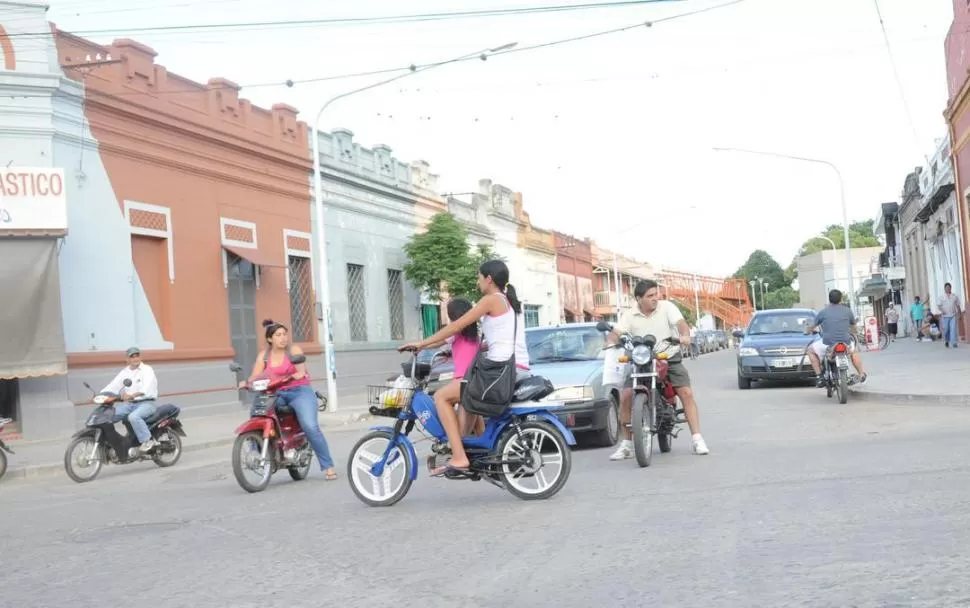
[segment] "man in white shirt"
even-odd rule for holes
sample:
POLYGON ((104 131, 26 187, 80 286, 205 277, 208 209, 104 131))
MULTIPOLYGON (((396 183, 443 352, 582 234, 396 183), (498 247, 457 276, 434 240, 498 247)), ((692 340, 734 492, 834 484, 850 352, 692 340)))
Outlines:
POLYGON ((101 391, 119 395, 124 403, 116 407, 115 423, 127 418, 140 444, 140 452, 147 452, 158 444, 152 437, 145 420, 155 414, 157 408, 155 401, 158 396, 158 387, 156 375, 150 366, 142 362, 140 349, 133 347, 126 351, 127 364, 109 384, 101 391), (131 380, 130 386, 123 385, 125 380, 131 380))
MULTIPOLYGON (((678 307, 668 300, 660 300, 658 284, 651 280, 642 280, 636 286, 634 292, 637 306, 624 312, 607 338, 607 343, 616 344, 621 334, 628 333, 636 336, 653 335, 657 340, 655 348, 658 354, 664 352, 670 355, 668 377, 683 405, 684 411, 692 436, 692 450, 694 454, 705 455, 710 452, 700 432, 699 418, 689 376, 680 356, 681 347, 690 345, 690 330, 678 307), (664 342, 667 338, 679 338, 679 345, 673 345, 664 342)), ((632 432, 626 427, 632 416, 632 378, 628 378, 621 391, 620 416, 624 437, 615 453, 611 456, 611 460, 621 460, 633 457, 632 432)))
POLYGON ((952 285, 948 281, 944 286, 944 295, 940 298, 939 307, 942 319, 942 325, 941 329, 945 342, 946 347, 950 347, 957 348, 959 339, 956 321, 956 315, 961 312, 961 304, 958 296, 952 293, 952 285))

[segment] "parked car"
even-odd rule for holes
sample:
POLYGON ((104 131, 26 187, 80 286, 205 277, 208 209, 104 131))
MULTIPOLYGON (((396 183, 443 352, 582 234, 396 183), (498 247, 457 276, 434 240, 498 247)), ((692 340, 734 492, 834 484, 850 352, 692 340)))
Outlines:
POLYGON ((802 381, 812 379, 815 375, 807 355, 808 345, 816 339, 816 335, 805 335, 805 327, 814 321, 815 311, 808 309, 774 309, 756 312, 746 330, 734 332, 735 337, 741 340, 737 353, 737 376, 739 389, 750 389, 752 381, 774 380, 783 381, 802 381))
POLYGON ((726 331, 722 330, 716 330, 713 332, 717 347, 718 350, 725 349, 729 348, 729 337, 726 331))
MULTIPOLYGON (((574 323, 557 326, 529 328, 525 330, 531 373, 547 378, 557 390, 544 400, 565 402, 565 407, 557 412, 557 416, 579 439, 590 440, 597 445, 608 447, 615 444, 619 437, 619 385, 604 386, 602 380, 603 375, 605 334, 596 329, 596 323, 574 323)), ((453 370, 453 362, 449 358, 434 365, 432 375, 445 374, 444 384, 450 380, 448 372, 453 370)), ((429 361, 439 349, 426 349, 418 354, 419 361, 429 361)), ((409 362, 405 371, 410 372, 409 362)))

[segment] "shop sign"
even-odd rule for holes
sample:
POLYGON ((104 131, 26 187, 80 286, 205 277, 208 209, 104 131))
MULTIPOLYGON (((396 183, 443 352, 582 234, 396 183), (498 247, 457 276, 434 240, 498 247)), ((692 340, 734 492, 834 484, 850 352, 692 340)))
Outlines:
POLYGON ((0 169, 0 231, 13 230, 46 230, 67 231, 66 189, 63 169, 53 168, 37 168, 9 167, 0 169))

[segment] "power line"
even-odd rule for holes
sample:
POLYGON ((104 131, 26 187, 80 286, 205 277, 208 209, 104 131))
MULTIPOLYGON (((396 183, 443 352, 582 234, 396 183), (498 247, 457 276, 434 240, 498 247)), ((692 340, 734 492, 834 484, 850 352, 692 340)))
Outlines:
POLYGON ((922 152, 922 148, 913 117, 898 70, 897 64, 893 53, 885 24, 879 4, 879 0, 873 0, 876 12, 879 22, 884 42, 896 85, 917 151, 919 150, 929 164, 929 159, 922 152))
MULTIPOLYGON (((747 0, 731 0, 721 4, 683 13, 673 15, 652 21, 640 22, 622 27, 525 46, 521 46, 491 54, 489 58, 497 57, 510 53, 538 50, 624 32, 643 27, 650 27, 654 24, 692 16, 709 11, 736 5, 747 0)), ((274 86, 284 86, 291 87, 297 84, 306 84, 407 71, 417 71, 442 64, 435 63, 374 70, 365 72, 349 73, 302 79, 296 79, 244 85, 240 85, 241 88, 258 88, 274 86)), ((168 94, 185 94, 190 92, 184 91, 159 91, 151 93, 132 91, 111 93, 92 91, 107 96, 157 95, 168 94)), ((0 95, 0 97, 30 98, 35 97, 48 97, 44 95, 24 94, 26 95, 0 95)), ((479 60, 479 55, 457 60, 450 60, 445 63, 456 63, 479 60)))
MULTIPOLYGON (((337 25, 404 23, 509 16, 516 16, 625 7, 674 2, 681 2, 685 0, 614 0, 609 2, 480 10, 396 15, 368 17, 358 17, 252 22, 229 22, 210 24, 190 24, 76 31, 71 33, 78 36, 167 32, 187 32, 241 30, 248 31, 266 29, 275 29, 337 25)), ((8 34, 9 38, 35 36, 51 36, 49 32, 31 32, 8 34)), ((744 0, 736 0, 731 4, 744 0)))

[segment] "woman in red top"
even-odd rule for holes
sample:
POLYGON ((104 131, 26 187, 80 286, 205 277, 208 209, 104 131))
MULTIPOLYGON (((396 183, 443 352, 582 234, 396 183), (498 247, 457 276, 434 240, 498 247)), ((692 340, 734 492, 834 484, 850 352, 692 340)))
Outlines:
POLYGON ((337 475, 327 442, 319 426, 316 394, 313 390, 305 363, 294 365, 289 357, 303 354, 302 349, 297 345, 290 346, 288 330, 284 325, 268 319, 263 321, 268 346, 257 359, 249 379, 240 383, 240 388, 261 376, 278 377, 292 376, 292 380, 286 383, 277 393, 278 398, 294 410, 300 425, 318 458, 327 480, 335 480, 337 475))

